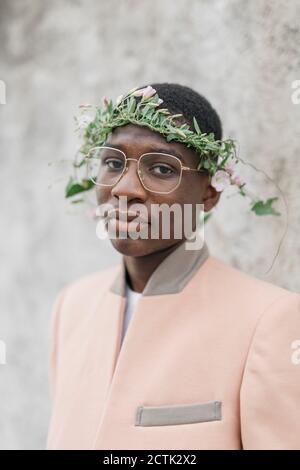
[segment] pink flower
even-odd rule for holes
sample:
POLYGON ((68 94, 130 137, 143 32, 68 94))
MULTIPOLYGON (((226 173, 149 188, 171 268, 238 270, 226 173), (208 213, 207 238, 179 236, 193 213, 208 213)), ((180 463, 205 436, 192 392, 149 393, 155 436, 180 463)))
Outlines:
POLYGON ((107 107, 109 103, 109 101, 107 97, 105 96, 102 97, 102 102, 105 107, 107 107))
POLYGON ((145 89, 140 89, 136 90, 136 91, 132 93, 132 95, 138 97, 143 95, 143 90, 145 89))
POLYGON ((142 96, 144 100, 145 99, 149 98, 152 96, 156 93, 156 90, 149 85, 149 86, 146 87, 141 89, 136 90, 133 94, 135 96, 142 96))
POLYGON ((236 175, 233 179, 232 177, 231 183, 239 187, 243 184, 242 180, 241 180, 240 176, 236 175))
POLYGON ((143 97, 145 99, 150 98, 152 96, 156 94, 156 90, 150 86, 146 86, 148 87, 144 90, 143 97))
POLYGON ((222 170, 218 170, 213 176, 211 182, 211 186, 212 186, 219 192, 223 191, 224 189, 230 185, 230 176, 226 171, 222 170))
POLYGON ((234 159, 230 159, 232 160, 227 161, 225 165, 224 166, 225 171, 231 175, 232 177, 236 168, 236 163, 234 159))

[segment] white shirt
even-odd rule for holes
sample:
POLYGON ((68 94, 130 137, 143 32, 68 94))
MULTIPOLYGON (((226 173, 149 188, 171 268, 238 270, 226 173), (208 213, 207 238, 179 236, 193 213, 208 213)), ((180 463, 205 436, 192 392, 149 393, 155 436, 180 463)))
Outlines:
POLYGON ((128 325, 135 308, 136 304, 142 293, 136 292, 131 289, 128 284, 127 282, 126 285, 126 304, 124 316, 123 328, 121 342, 122 343, 127 330, 128 325))

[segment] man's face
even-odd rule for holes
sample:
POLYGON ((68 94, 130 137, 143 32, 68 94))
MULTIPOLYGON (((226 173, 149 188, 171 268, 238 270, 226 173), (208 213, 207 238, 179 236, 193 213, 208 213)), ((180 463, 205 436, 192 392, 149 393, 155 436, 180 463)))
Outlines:
MULTIPOLYGON (((128 211, 135 204, 142 204, 149 215, 149 224, 151 215, 151 206, 165 204, 169 206, 180 204, 183 213, 184 204, 190 204, 193 209, 193 215, 192 219, 193 231, 196 227, 196 204, 204 204, 204 211, 209 211, 217 202, 220 196, 209 183, 208 175, 204 172, 190 171, 183 171, 181 181, 178 187, 168 194, 155 193, 145 189, 140 180, 137 171, 137 162, 130 159, 127 163, 128 169, 114 186, 110 187, 96 186, 97 205, 108 204, 116 208, 119 206, 120 198, 126 196, 128 211)), ((197 168, 199 157, 193 150, 178 142, 169 142, 160 134, 148 128, 132 124, 128 124, 124 126, 115 128, 108 137, 106 143, 123 151, 128 158, 139 159, 142 154, 150 152, 162 152, 176 156, 181 159, 183 167, 197 168)), ((158 252, 179 243, 179 239, 174 237, 174 220, 171 216, 170 223, 170 234, 169 238, 163 238, 161 230, 161 217, 159 221, 159 235, 158 239, 151 238, 151 225, 144 226, 149 236, 145 239, 141 238, 133 239, 129 236, 125 238, 113 237, 111 241, 116 250, 124 255, 133 256, 143 256, 158 252)), ((124 230, 124 223, 118 226, 118 221, 114 220, 118 235, 120 229, 124 230)), ((185 238, 183 233, 182 240, 185 238)))

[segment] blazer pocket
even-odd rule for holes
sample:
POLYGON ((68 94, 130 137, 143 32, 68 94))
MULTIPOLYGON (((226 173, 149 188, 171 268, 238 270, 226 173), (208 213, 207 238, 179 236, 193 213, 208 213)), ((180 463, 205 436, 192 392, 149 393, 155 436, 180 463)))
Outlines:
POLYGON ((156 426, 171 425, 195 423, 214 421, 222 419, 221 410, 222 401, 210 401, 203 403, 187 404, 163 406, 139 406, 136 411, 136 415, 135 426, 156 426))

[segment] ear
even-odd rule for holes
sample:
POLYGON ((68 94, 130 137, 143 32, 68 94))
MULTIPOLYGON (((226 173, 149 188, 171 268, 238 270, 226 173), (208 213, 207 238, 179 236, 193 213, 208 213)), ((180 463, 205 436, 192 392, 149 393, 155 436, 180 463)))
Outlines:
POLYGON ((203 196, 204 211, 207 212, 211 210, 218 202, 220 198, 222 192, 218 192, 213 186, 212 187, 208 181, 207 184, 206 189, 203 196))

